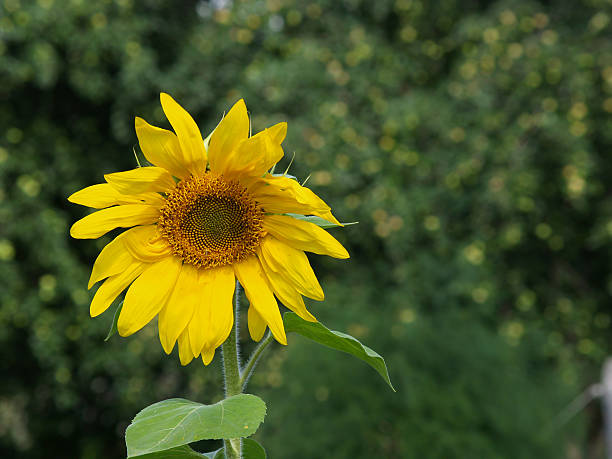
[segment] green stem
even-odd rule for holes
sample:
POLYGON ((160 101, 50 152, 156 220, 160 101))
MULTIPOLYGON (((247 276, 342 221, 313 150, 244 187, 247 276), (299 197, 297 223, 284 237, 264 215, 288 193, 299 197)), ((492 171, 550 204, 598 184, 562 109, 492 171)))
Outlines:
MULTIPOLYGON (((236 282, 235 297, 234 324, 230 333, 222 348, 224 372, 225 392, 226 398, 242 393, 242 388, 240 374, 239 347, 238 321, 240 304, 240 292, 241 288, 239 282, 236 282)), ((242 459, 242 446, 240 438, 224 439, 225 458, 230 459, 242 459)))
POLYGON ((264 339, 259 344, 253 352, 244 368, 241 372, 241 376, 240 383, 242 390, 245 390, 249 379, 254 370, 256 365, 269 344, 271 344, 274 340, 274 339, 269 330, 264 339))

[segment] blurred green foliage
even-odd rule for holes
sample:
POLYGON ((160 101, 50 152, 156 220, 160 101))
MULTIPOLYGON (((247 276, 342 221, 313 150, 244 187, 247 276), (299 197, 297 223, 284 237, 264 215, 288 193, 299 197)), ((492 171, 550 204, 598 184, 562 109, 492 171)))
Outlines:
POLYGON ((110 238, 90 243, 68 239, 68 225, 85 214, 65 200, 75 190, 101 181, 104 173, 133 168, 134 115, 166 127, 157 93, 168 91, 193 114, 206 134, 239 96, 246 99, 256 131, 278 121, 289 121, 286 163, 297 152, 292 169, 330 203, 340 219, 361 224, 333 232, 353 254, 348 262, 311 257, 328 296, 310 309, 330 328, 350 332, 386 357, 398 394, 391 393, 363 363, 290 337, 290 347, 271 353, 250 387, 269 401, 269 416, 258 435, 272 458, 350 457, 503 458, 601 457, 600 422, 596 407, 566 427, 549 429, 559 412, 580 390, 599 379, 599 367, 612 346, 610 323, 612 208, 610 193, 612 130, 612 4, 605 0, 562 1, 356 0, 305 2, 294 0, 239 1, 85 0, 0 0, 0 453, 1 457, 122 457, 124 428, 140 408, 171 395, 212 402, 222 396, 217 357, 209 369, 198 363, 179 369, 178 356, 164 357, 152 324, 134 337, 103 342, 113 311, 94 321, 88 317, 87 273, 98 251, 110 238))

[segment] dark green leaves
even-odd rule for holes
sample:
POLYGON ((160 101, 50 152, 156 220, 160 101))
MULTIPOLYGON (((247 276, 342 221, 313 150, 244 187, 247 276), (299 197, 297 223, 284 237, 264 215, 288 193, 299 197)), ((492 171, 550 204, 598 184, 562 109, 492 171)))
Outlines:
POLYGON ((394 391, 395 390, 390 380, 387 368, 383 358, 377 353, 368 347, 362 344, 352 336, 336 331, 330 330, 318 322, 308 322, 302 319, 294 313, 286 312, 283 317, 286 332, 294 332, 325 346, 348 353, 364 361, 374 368, 394 391))
POLYGON ((249 436, 255 432, 265 417, 266 411, 266 405, 260 398, 250 394, 240 394, 221 401, 213 405, 205 405, 183 399, 171 399, 156 403, 139 412, 126 431, 126 444, 129 458, 172 449, 198 440, 235 438, 249 436))

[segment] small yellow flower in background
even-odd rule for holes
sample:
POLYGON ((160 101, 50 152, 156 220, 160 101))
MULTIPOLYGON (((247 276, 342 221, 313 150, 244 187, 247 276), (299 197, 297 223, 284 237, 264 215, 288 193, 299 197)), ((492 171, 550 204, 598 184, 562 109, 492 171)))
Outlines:
POLYGON ((227 339, 234 322, 232 301, 237 278, 249 299, 248 326, 251 337, 259 342, 268 326, 277 341, 286 345, 285 330, 275 297, 304 320, 317 321, 306 308, 302 295, 321 301, 324 295, 304 251, 348 259, 348 253, 338 241, 317 225, 285 214, 314 215, 339 225, 328 205, 308 189, 289 177, 268 175, 268 170, 283 157, 282 143, 287 131, 287 123, 279 123, 249 138, 249 120, 244 100, 238 101, 215 129, 207 148, 195 120, 173 99, 163 92, 160 97, 163 110, 176 133, 156 127, 137 117, 135 121, 136 133, 145 156, 153 166, 105 175, 106 183, 90 186, 71 195, 68 201, 100 210, 77 221, 69 231, 73 238, 95 239, 116 228, 129 228, 104 247, 94 263, 88 287, 104 279, 91 302, 90 313, 93 318, 104 312, 121 292, 128 288, 117 324, 119 335, 126 336, 135 333, 158 315, 159 337, 165 352, 169 354, 177 341, 181 363, 186 364, 201 355, 204 364, 210 363, 217 348, 227 339))

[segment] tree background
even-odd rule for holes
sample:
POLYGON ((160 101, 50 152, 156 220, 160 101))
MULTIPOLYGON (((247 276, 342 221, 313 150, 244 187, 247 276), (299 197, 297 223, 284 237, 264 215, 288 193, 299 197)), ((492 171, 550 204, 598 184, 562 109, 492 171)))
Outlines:
MULTIPOLYGON (((245 97, 255 132, 281 120, 289 121, 284 167, 296 152, 291 171, 324 197, 341 220, 361 222, 333 232, 353 256, 347 261, 310 257, 326 293, 326 300, 309 307, 326 326, 351 333, 385 356, 398 393, 392 393, 371 369, 360 362, 291 336, 288 348, 276 347, 261 365, 249 389, 268 401, 268 417, 257 435, 272 458, 604 458, 602 424, 598 402, 564 424, 561 413, 575 396, 600 379, 600 369, 612 346, 611 315, 612 161, 612 3, 608 0, 563 1, 389 0, 256 1, 72 0, 3 0, 0 4, 0 454, 4 458, 80 457, 85 459, 124 457, 123 431, 137 411, 160 399, 179 396, 212 403, 221 397, 219 356, 209 368, 197 362, 181 369, 177 355, 164 356, 154 322, 133 337, 104 340, 114 309, 94 320, 88 317, 87 278, 96 253, 111 239, 78 242, 69 238, 68 227, 86 211, 65 201, 74 190, 103 181, 103 174, 135 167, 133 116, 167 127, 157 95, 168 91, 195 117, 206 136, 236 99, 245 97)), ((203 442, 199 449, 214 449, 214 442, 203 442)))

